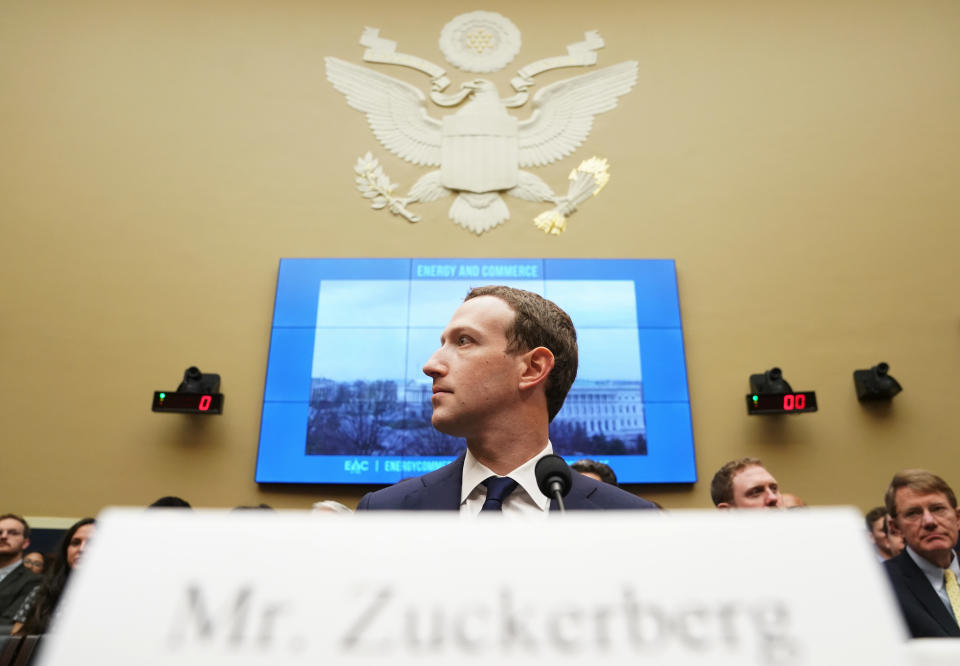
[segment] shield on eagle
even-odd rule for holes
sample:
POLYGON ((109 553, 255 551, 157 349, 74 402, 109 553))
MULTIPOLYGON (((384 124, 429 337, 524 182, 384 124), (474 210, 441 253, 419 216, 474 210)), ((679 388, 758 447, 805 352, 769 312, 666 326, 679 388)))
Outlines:
MULTIPOLYGON (((507 190, 516 186, 518 181, 518 129, 517 119, 510 116, 498 106, 491 109, 502 113, 459 113, 442 118, 441 164, 441 182, 447 189, 480 193, 507 190)), ((469 105, 462 111, 470 111, 469 105)))

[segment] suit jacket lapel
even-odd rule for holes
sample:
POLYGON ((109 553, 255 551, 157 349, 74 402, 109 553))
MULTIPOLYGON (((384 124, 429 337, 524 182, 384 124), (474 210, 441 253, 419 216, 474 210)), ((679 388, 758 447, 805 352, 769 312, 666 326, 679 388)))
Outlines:
POLYGON ((960 626, 949 612, 923 572, 905 550, 902 554, 903 559, 901 568, 904 574, 908 587, 928 612, 947 633, 952 636, 960 636, 960 626))

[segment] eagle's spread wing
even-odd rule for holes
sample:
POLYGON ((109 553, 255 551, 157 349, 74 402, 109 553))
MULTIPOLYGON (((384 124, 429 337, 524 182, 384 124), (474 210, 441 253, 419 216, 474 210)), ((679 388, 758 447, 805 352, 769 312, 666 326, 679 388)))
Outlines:
POLYGON ((594 115, 611 110, 616 106, 618 98, 631 90, 637 80, 637 61, 626 61, 616 65, 554 83, 540 90, 533 98, 534 111, 530 118, 519 123, 519 167, 541 166, 558 160, 572 153, 587 137, 592 128, 594 115))
POLYGON ((338 92, 343 93, 351 107, 365 113, 375 135, 385 147, 404 159, 422 166, 439 166, 441 155, 442 125, 439 121, 426 115, 426 97, 415 87, 397 79, 334 57, 325 57, 327 77, 338 92))

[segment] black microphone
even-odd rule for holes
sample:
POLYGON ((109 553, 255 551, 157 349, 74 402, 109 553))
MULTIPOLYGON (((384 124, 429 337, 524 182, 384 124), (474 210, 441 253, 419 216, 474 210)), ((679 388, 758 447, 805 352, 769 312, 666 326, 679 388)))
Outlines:
POLYGON ((540 459, 535 466, 535 474, 538 487, 545 496, 556 499, 561 512, 565 512, 565 507, 562 498, 568 494, 572 485, 572 474, 569 467, 562 457, 554 454, 549 454, 540 459))

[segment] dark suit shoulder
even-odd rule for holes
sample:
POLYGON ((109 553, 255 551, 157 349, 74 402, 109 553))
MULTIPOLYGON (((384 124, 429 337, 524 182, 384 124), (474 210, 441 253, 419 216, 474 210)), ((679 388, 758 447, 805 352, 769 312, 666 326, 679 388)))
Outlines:
POLYGON ((357 511, 374 510, 455 510, 459 508, 460 492, 463 465, 465 453, 452 462, 422 476, 403 480, 391 486, 364 495, 357 507, 357 511))
POLYGON ((574 510, 606 509, 615 510, 659 509, 656 505, 651 502, 613 485, 601 482, 573 471, 573 483, 567 508, 574 510), (584 501, 573 501, 582 499, 584 501))
POLYGON ((899 555, 885 561, 883 565, 905 621, 913 638, 934 637, 960 637, 960 628, 922 571, 905 550, 899 555))
POLYGON ((897 585, 907 585, 909 581, 924 581, 930 586, 921 570, 909 555, 907 551, 903 550, 900 554, 882 562, 883 567, 892 584, 897 585))
POLYGON ((22 590, 24 588, 31 589, 41 582, 41 576, 26 567, 21 564, 12 570, 0 583, 0 590, 6 593, 22 590))
POLYGON ((357 510, 399 509, 403 498, 423 487, 423 482, 421 476, 401 481, 391 486, 365 494, 358 505, 357 510))
POLYGON ((888 576, 903 576, 905 564, 903 560, 907 560, 911 569, 919 570, 915 563, 910 559, 908 554, 905 549, 898 555, 881 562, 888 576))
POLYGON ((23 601, 29 594, 41 581, 41 577, 21 564, 8 574, 0 583, 0 623, 10 624, 13 616, 19 608, 23 601))

